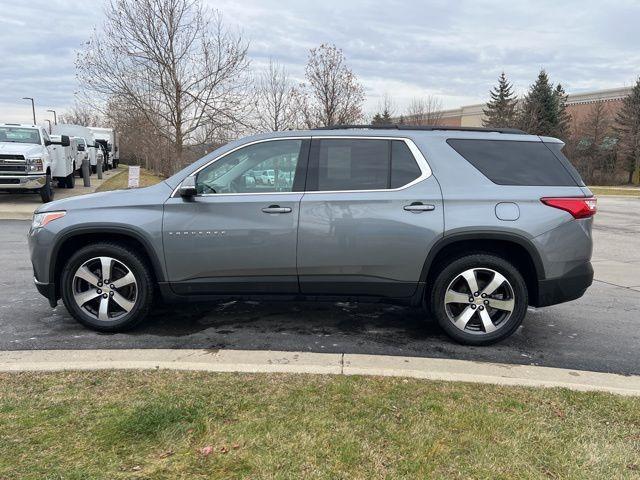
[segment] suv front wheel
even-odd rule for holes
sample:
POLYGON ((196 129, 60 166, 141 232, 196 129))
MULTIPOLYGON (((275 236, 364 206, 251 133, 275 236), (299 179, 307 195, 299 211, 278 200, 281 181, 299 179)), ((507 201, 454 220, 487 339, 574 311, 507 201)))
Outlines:
POLYGON ((521 324, 527 312, 528 296, 526 284, 522 276, 512 264, 503 258, 489 254, 474 254, 457 259, 442 269, 434 281, 430 302, 431 310, 440 325, 450 337, 461 343, 471 345, 488 345, 499 341, 511 335, 521 324))
POLYGON ((83 247, 70 258, 61 275, 61 291, 64 304, 73 317, 84 325, 95 330, 106 332, 122 331, 134 327, 146 317, 151 305, 154 285, 149 268, 140 256, 118 244, 106 242, 83 247))

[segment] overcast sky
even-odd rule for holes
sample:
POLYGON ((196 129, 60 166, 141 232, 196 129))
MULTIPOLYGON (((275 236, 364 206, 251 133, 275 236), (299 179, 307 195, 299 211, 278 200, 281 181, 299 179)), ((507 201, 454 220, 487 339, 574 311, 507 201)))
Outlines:
MULTIPOLYGON (((397 102, 399 113, 413 97, 431 95, 439 96, 446 108, 482 102, 501 71, 505 71, 519 93, 523 93, 541 68, 546 68, 553 82, 562 82, 568 93, 631 85, 640 74, 640 0, 581 1, 530 1, 464 0, 460 1, 332 0, 315 1, 271 0, 206 0, 210 6, 221 11, 228 26, 240 30, 251 43, 249 54, 254 68, 262 68, 270 57, 284 64, 294 78, 301 79, 309 48, 324 42, 333 43, 343 49, 349 64, 367 89, 366 111, 375 111, 381 96, 387 91, 397 102)), ((28 122, 31 118, 30 105, 20 97, 35 96, 38 121, 51 116, 45 110, 51 108, 61 112, 73 102, 78 86, 75 80, 74 59, 93 29, 100 29, 101 0, 0 0, 0 121, 28 122)))

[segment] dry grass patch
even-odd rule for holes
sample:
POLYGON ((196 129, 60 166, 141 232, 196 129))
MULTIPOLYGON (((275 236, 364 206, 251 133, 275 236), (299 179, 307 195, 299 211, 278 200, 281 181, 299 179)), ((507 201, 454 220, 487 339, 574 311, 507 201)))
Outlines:
MULTIPOLYGON (((95 191, 99 192, 124 189, 128 189, 128 170, 127 166, 121 166, 122 170, 114 176, 104 181, 95 191)), ((162 178, 141 167, 140 176, 140 181, 139 183, 140 187, 145 187, 154 185, 160 182, 162 178)))
POLYGON ((606 394, 386 378, 271 374, 219 374, 161 371, 112 371, 0 375, 0 478, 109 478, 327 478, 631 478, 640 475, 640 399, 606 394))

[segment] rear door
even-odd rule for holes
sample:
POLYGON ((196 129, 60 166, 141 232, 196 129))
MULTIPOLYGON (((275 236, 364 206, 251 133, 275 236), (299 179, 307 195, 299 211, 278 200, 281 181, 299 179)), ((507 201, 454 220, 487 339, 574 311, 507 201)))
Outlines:
POLYGON ((430 248, 443 232, 442 196, 439 186, 422 154, 410 139, 374 137, 314 137, 311 146, 305 194, 301 201, 298 237, 298 269, 301 292, 305 294, 410 297, 416 290, 424 261, 430 248))

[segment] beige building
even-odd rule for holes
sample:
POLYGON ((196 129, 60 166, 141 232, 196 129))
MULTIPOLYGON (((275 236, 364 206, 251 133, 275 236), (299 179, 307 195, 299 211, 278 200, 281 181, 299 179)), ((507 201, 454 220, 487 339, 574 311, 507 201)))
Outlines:
MULTIPOLYGON (((569 94, 567 101, 568 110, 572 118, 573 128, 583 122, 585 118, 588 114, 593 104, 604 101, 610 114, 615 114, 622 104, 622 99, 630 94, 632 87, 617 88, 576 94, 569 94)), ((475 104, 442 111, 442 116, 440 121, 440 125, 453 126, 481 127, 484 116, 483 109, 486 108, 486 104, 475 104)))

